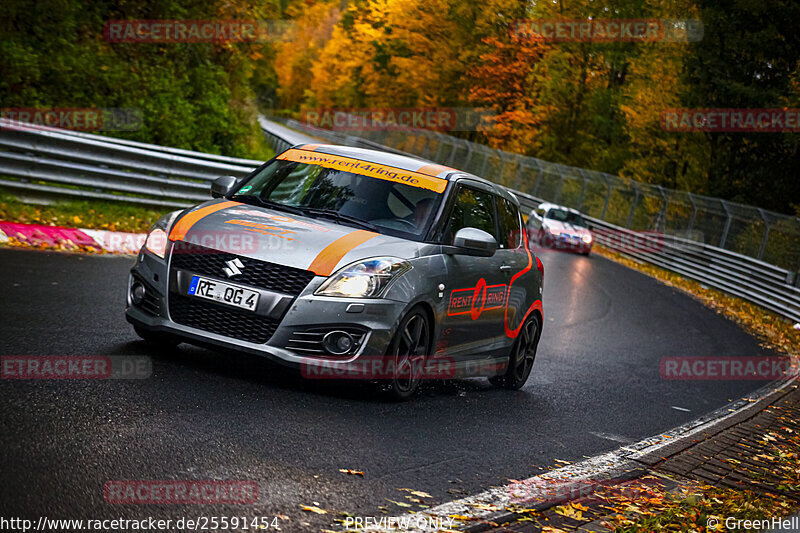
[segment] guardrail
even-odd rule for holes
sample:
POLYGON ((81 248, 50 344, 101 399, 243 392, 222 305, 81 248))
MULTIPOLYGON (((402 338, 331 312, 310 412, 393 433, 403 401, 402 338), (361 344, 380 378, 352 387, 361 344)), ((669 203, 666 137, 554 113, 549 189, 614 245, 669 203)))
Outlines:
POLYGON ((287 126, 342 144, 348 144, 355 134, 361 137, 355 146, 385 146, 475 174, 507 187, 525 191, 554 203, 575 208, 588 215, 631 230, 653 230, 683 238, 709 243, 720 248, 793 270, 800 269, 800 218, 730 201, 623 178, 611 174, 573 167, 496 149, 439 132, 422 129, 350 131, 347 135, 319 128, 290 119, 285 121, 287 126))
MULTIPOLYGON (((800 289, 792 285, 795 273, 755 259, 709 245, 672 236, 648 232, 635 232, 592 217, 585 216, 594 234, 596 243, 633 260, 652 264, 749 301, 796 322, 800 322, 800 289)), ((510 189, 520 200, 521 207, 528 213, 544 200, 510 189)))
MULTIPOLYGON (((58 196, 122 201, 155 206, 183 207, 209 199, 209 182, 221 175, 245 176, 261 161, 234 158, 50 128, 32 126, 23 128, 3 120, 0 124, 0 186, 58 196)), ((641 248, 627 244, 641 238, 642 234, 594 217, 586 217, 592 225, 600 243, 632 259, 653 264, 748 300, 792 320, 800 322, 800 289, 791 285, 799 280, 793 272, 728 250, 678 237, 659 234, 660 246, 641 248)), ((261 124, 267 139, 277 153, 293 145, 306 142, 308 137, 278 124, 262 119, 261 124)), ((310 133, 329 142, 382 150, 407 155, 411 154, 360 137, 319 130, 310 133)), ((539 197, 510 188, 520 200, 526 213, 542 201, 539 197)))
MULTIPOLYGON (((595 217, 585 216, 592 227, 598 243, 633 260, 647 262, 747 300, 794 321, 800 322, 800 289, 792 285, 797 276, 793 272, 759 260, 721 248, 675 236, 658 233, 633 231, 595 217)), ((405 155, 412 154, 359 137, 306 126, 301 129, 310 134, 330 142, 352 146, 377 149, 405 155)), ((524 213, 528 213, 545 200, 507 186, 519 199, 524 213)), ((282 126, 262 120, 262 126, 269 142, 279 143, 282 126)), ((447 164, 434 156, 433 162, 447 164)), ((290 125, 297 125, 292 121, 286 121, 290 125)))
POLYGON ((221 175, 244 176, 253 170, 261 161, 227 157, 83 133, 18 123, 0 118, 0 187, 4 187, 62 197, 115 200, 154 206, 182 207, 209 199, 209 183, 221 175))

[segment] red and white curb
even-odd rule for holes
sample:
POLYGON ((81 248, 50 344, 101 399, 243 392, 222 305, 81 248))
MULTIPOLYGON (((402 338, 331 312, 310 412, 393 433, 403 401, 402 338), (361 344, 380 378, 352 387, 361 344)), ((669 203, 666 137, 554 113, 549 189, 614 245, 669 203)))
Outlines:
POLYGON ((0 244, 6 244, 12 238, 22 243, 35 247, 55 248, 60 249, 75 247, 86 248, 88 247, 111 253, 136 254, 143 245, 146 239, 146 234, 142 233, 120 232, 115 231, 60 227, 0 221, 0 244))

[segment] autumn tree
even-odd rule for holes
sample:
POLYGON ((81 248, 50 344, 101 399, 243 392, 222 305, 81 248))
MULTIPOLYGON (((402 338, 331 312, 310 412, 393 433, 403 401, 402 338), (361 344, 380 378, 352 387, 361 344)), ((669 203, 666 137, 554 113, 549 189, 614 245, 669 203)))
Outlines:
POLYGON ((534 144, 537 128, 541 121, 540 109, 534 98, 536 92, 533 81, 532 68, 543 56, 545 49, 542 39, 538 37, 533 38, 512 34, 502 38, 488 37, 483 40, 490 49, 480 57, 480 65, 470 71, 471 88, 469 94, 469 102, 492 110, 493 114, 486 117, 483 131, 487 138, 490 146, 520 153, 534 154, 537 148, 534 144))
POLYGON ((312 69, 315 65, 326 62, 318 57, 321 51, 329 39, 341 15, 338 2, 326 2, 322 1, 308 4, 298 3, 289 6, 287 14, 290 18, 290 23, 277 48, 275 62, 275 70, 278 82, 278 96, 280 108, 288 109, 297 109, 307 98, 312 89, 313 79, 312 69))

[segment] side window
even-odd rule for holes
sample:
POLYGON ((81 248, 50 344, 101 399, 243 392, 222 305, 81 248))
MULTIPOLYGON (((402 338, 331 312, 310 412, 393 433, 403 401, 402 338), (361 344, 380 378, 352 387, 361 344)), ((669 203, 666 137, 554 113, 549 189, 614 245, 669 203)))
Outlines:
POLYGON ((543 218, 545 216, 546 212, 546 210, 542 208, 538 208, 537 207, 536 212, 539 216, 543 218))
POLYGON ((462 186, 457 193, 450 218, 443 234, 442 240, 447 243, 451 243, 457 231, 466 227, 471 227, 483 230, 494 236, 498 243, 502 242, 497 236, 496 222, 493 195, 489 193, 462 186))
POLYGON ((510 249, 517 248, 521 243, 522 232, 519 212, 517 207, 511 202, 505 199, 497 197, 500 221, 501 239, 499 243, 501 247, 510 249))

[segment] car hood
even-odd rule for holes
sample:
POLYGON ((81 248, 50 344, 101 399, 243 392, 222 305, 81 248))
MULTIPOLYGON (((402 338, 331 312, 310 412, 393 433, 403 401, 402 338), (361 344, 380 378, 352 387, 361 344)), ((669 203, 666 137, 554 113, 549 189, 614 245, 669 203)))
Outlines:
POLYGON ((569 234, 581 236, 591 233, 589 229, 584 227, 551 219, 544 219, 543 226, 548 229, 552 229, 569 234))
POLYGON ((179 216, 170 229, 169 240, 189 242, 208 248, 241 256, 312 271, 319 275, 327 276, 344 266, 360 259, 379 256, 391 256, 409 259, 419 256, 421 247, 420 243, 344 225, 325 219, 313 218, 236 202, 220 200, 204 203, 179 216))

